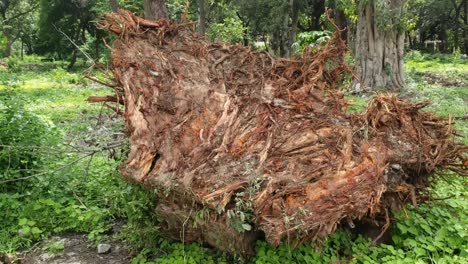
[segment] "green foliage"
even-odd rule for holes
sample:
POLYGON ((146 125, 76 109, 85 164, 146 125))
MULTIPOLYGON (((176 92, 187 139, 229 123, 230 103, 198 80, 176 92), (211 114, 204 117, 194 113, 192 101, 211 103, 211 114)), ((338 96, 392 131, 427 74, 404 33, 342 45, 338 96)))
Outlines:
POLYGON ((165 252, 155 259, 154 258, 149 250, 144 250, 138 254, 135 258, 132 259, 131 264, 186 264, 184 263, 193 264, 205 263, 210 264, 223 264, 228 263, 225 256, 218 254, 214 254, 207 249, 202 247, 198 244, 194 243, 187 245, 180 243, 174 243, 170 244, 166 242, 160 245, 160 253, 165 252))
MULTIPOLYGON (((98 29, 94 26, 94 20, 95 22, 101 13, 108 11, 108 4, 100 0, 78 1, 46 0, 40 0, 40 14, 38 22, 39 28, 35 51, 39 54, 69 59, 71 62, 70 66, 73 66, 77 56, 83 56, 82 51, 98 51, 102 45, 102 39, 106 34, 98 29), (76 45, 81 46, 81 51, 77 50, 76 45)), ((94 58, 98 58, 100 54, 94 54, 94 58)))
POLYGON ((332 0, 337 3, 337 8, 338 8, 343 11, 348 18, 354 23, 356 23, 358 18, 357 12, 358 10, 358 5, 356 2, 356 0, 340 0, 342 1, 332 0))
POLYGON ((0 182, 11 180, 0 185, 0 189, 4 192, 22 190, 26 185, 21 181, 15 181, 16 178, 20 178, 27 177, 36 173, 41 170, 44 164, 44 160, 41 154, 42 148, 55 145, 55 138, 57 134, 51 125, 44 121, 39 117, 25 109, 25 98, 18 96, 16 91, 10 89, 0 90, 0 182))
POLYGON ((292 47, 293 47, 294 51, 298 52, 302 52, 304 49, 308 47, 313 49, 317 49, 319 46, 324 44, 331 38, 332 32, 325 30, 326 31, 321 31, 303 32, 297 35, 297 42, 293 43, 292 47))
POLYGON ((210 24, 208 28, 207 33, 208 38, 212 41, 221 41, 229 43, 241 43, 246 36, 245 35, 246 28, 243 26, 242 22, 239 18, 235 17, 226 17, 223 22, 215 23, 210 24))
MULTIPOLYGON (((100 106, 87 104, 84 100, 90 95, 108 93, 105 88, 90 88, 82 87, 81 81, 75 82, 78 75, 59 69, 44 71, 38 66, 38 72, 0 72, 0 144, 7 143, 13 147, 0 147, 0 182, 6 179, 33 176, 7 184, 0 183, 0 248, 0 253, 13 252, 30 247, 34 243, 51 235, 70 231, 87 233, 90 242, 95 243, 105 239, 111 226, 112 219, 121 218, 127 219, 129 229, 143 226, 155 226, 150 212, 154 205, 155 200, 153 195, 144 191, 141 187, 132 185, 124 181, 116 170, 120 160, 108 160, 107 153, 99 152, 87 157, 83 156, 90 151, 95 151, 115 139, 112 135, 102 136, 90 132, 95 125, 95 118, 102 110, 100 106), (88 146, 85 140, 100 143, 95 146, 88 146), (82 149, 83 153, 67 146, 69 145, 82 149)), ((109 132, 123 128, 121 122, 113 125, 109 132)), ((51 245, 47 250, 52 252, 60 250, 60 245, 56 246, 51 245)))

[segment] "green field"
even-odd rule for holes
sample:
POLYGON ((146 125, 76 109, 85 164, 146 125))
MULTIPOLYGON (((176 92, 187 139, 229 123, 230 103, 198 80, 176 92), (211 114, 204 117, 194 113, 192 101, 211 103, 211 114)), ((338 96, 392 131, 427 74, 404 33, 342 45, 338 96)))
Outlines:
MULTIPOLYGON (((409 206, 403 211, 393 214, 392 236, 391 243, 370 247, 368 238, 357 236, 346 230, 340 230, 320 243, 302 245, 294 249, 286 245, 274 248, 261 241, 256 244, 257 255, 251 259, 229 256, 198 244, 184 244, 167 240, 158 235, 157 220, 151 213, 157 201, 152 194, 123 180, 116 169, 125 156, 126 148, 125 138, 122 134, 123 122, 113 111, 99 104, 90 104, 85 101, 88 96, 110 94, 111 90, 86 80, 82 76, 82 71, 68 72, 60 67, 60 63, 41 63, 39 57, 31 57, 24 61, 10 59, 8 68, 0 68, 0 170, 4 170, 0 177, 0 254, 18 254, 38 250, 59 254, 64 246, 59 244, 37 244, 53 235, 79 232, 87 235, 89 245, 94 247, 99 243, 111 240, 118 240, 128 247, 133 263, 361 263, 468 263, 468 186, 466 178, 449 173, 438 179, 430 193, 437 199, 416 209, 409 206), (118 232, 112 232, 113 223, 121 221, 125 225, 118 232), (119 145, 118 149, 108 150, 110 145, 119 145)), ((400 95, 411 100, 429 100, 434 103, 427 110, 454 118, 461 140, 468 144, 468 60, 447 55, 432 55, 410 52, 406 59, 407 89, 400 95)), ((356 102, 349 110, 360 112, 370 96, 349 96, 356 102)))

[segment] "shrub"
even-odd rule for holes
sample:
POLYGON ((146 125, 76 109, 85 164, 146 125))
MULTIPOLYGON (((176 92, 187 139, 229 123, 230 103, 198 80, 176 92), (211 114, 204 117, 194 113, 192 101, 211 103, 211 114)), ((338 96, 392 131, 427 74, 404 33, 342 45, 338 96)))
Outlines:
POLYGON ((42 167, 43 163, 43 159, 39 152, 52 144, 54 135, 53 129, 39 117, 28 111, 24 107, 24 101, 13 91, 8 89, 0 91, 0 181, 6 184, 0 184, 2 191, 17 191, 20 186, 24 186, 24 183, 14 181, 14 179, 27 177, 37 173, 42 167))

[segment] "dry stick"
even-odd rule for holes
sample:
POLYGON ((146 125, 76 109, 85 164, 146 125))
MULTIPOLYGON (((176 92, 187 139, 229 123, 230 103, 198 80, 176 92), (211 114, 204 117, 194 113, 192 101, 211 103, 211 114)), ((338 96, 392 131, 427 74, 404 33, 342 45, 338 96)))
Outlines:
POLYGON ((388 211, 388 209, 385 209, 386 221, 386 222, 383 227, 380 234, 372 241, 370 245, 376 245, 377 241, 383 236, 390 226, 391 222, 388 211))
POLYGON ((4 184, 5 183, 26 180, 44 175, 50 173, 54 173, 61 170, 65 169, 82 160, 90 156, 92 156, 99 152, 122 146, 122 142, 121 144, 112 145, 105 147, 101 148, 101 149, 90 152, 81 157, 74 160, 60 167, 50 171, 44 171, 44 172, 31 175, 23 177, 12 179, 1 181, 0 180, 0 184, 4 184))
MULTIPOLYGON (((90 66, 88 70, 94 68, 95 65, 97 65, 96 61, 88 54, 77 45, 68 35, 56 27, 55 24, 52 24, 53 26, 57 31, 65 36, 81 53, 83 53, 88 60, 88 61, 93 63, 94 64, 90 66)), ((106 86, 113 88, 117 86, 116 84, 109 84, 92 77, 87 74, 85 74, 85 78, 87 78, 93 81, 103 85, 106 86)), ((121 111, 116 111, 117 113, 121 111)))
POLYGON ((89 153, 79 158, 72 161, 73 162, 68 163, 65 165, 51 171, 47 171, 40 173, 27 176, 18 178, 1 181, 0 184, 4 184, 5 183, 19 181, 24 180, 28 180, 28 179, 44 175, 48 173, 53 173, 69 167, 74 164, 84 159, 89 156, 90 156, 95 153, 93 152, 91 153, 89 153))
POLYGON ((108 87, 113 88, 117 86, 118 85, 114 84, 107 83, 103 81, 97 79, 93 77, 92 77, 87 73, 83 76, 86 78, 90 80, 103 85, 108 87))
POLYGON ((80 52, 84 54, 89 61, 95 63, 94 59, 91 58, 89 54, 88 54, 77 45, 68 35, 56 27, 55 24, 52 24, 55 29, 60 33, 64 35, 80 52))

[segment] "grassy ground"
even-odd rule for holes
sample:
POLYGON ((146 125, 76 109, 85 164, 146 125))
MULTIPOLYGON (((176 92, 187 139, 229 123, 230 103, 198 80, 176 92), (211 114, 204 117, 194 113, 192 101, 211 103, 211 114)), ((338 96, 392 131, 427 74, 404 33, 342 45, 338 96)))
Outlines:
MULTIPOLYGON (((125 140, 121 134, 122 122, 112 111, 99 105, 88 104, 85 100, 88 96, 111 93, 108 89, 83 80, 80 70, 71 74, 53 64, 39 63, 36 57, 24 62, 10 61, 10 69, 0 69, 0 174, 0 242, 0 253, 12 253, 38 249, 37 242, 46 239, 52 235, 67 232, 87 233, 90 245, 109 240, 112 235, 123 241, 134 254, 133 263, 335 263, 339 261, 357 263, 468 263, 467 230, 468 209, 466 179, 450 174, 435 184, 432 192, 436 197, 449 199, 438 200, 415 209, 410 206, 404 211, 398 212, 393 216, 392 237, 391 243, 373 247, 368 246, 370 240, 341 229, 318 245, 305 244, 293 250, 286 245, 273 248, 260 241, 257 245, 257 255, 249 260, 230 257, 197 244, 186 245, 161 238, 156 230, 157 221, 150 213, 156 202, 152 194, 122 180, 116 168, 125 155, 125 140), (113 222, 124 219, 126 224, 120 233, 114 235, 111 231, 113 222), (121 145, 117 150, 109 151, 106 146, 121 145)), ((468 61, 450 56, 437 56, 411 53, 406 62, 409 89, 401 95, 414 100, 428 99, 435 103, 429 109, 442 115, 454 117, 463 140, 467 143, 468 61)), ((359 111, 369 97, 353 97, 357 103, 350 110, 359 111)), ((45 250, 60 254, 61 245, 45 245, 45 250)))

